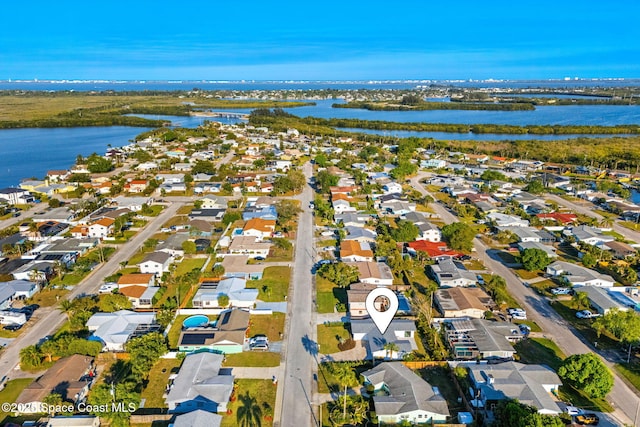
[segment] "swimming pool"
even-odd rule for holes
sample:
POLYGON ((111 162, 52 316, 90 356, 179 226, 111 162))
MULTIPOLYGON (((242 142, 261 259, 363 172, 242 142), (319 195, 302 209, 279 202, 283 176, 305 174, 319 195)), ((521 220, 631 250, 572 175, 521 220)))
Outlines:
POLYGON ((191 328, 208 326, 209 322, 209 318, 207 316, 203 315, 196 315, 186 318, 183 322, 183 327, 186 328, 191 328))

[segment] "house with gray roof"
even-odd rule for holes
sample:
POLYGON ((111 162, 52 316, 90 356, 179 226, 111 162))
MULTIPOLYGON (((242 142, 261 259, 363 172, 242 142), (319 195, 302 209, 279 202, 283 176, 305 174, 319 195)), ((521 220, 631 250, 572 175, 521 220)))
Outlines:
POLYGON ((352 320, 351 325, 351 329, 354 341, 362 341, 367 351, 366 359, 373 360, 373 359, 400 360, 406 355, 417 349, 415 338, 416 327, 414 320, 404 319, 393 319, 384 334, 381 333, 371 319, 365 319, 363 320, 352 320), (396 344, 398 351, 390 352, 384 349, 384 345, 391 342, 396 344))
POLYGON ((103 342, 105 351, 123 351, 126 343, 129 339, 154 331, 160 330, 160 326, 156 322, 156 318, 155 313, 135 312, 128 310, 121 310, 111 313, 95 313, 89 319, 86 324, 87 328, 92 334, 89 339, 103 342))
POLYGON ((436 389, 400 362, 383 362, 373 368, 362 373, 366 384, 372 385, 376 391, 373 400, 376 414, 380 423, 386 423, 399 424, 407 420, 412 424, 434 424, 445 423, 450 413, 445 399, 436 389))
POLYGON ((600 245, 609 242, 615 241, 615 238, 612 236, 603 234, 602 231, 596 228, 585 225, 580 225, 565 231, 564 234, 569 234, 574 236, 577 242, 583 242, 590 245, 600 245))
POLYGON ((214 413, 219 412, 226 412, 229 399, 233 391, 234 377, 225 370, 221 370, 221 366, 224 359, 224 355, 206 352, 187 354, 178 373, 173 380, 166 398, 166 403, 170 413, 185 413, 202 410, 214 413))
POLYGON ((583 286, 575 289, 579 292, 585 292, 588 296, 591 307, 596 310, 599 314, 603 315, 607 314, 610 310, 615 309, 622 311, 627 311, 631 308, 614 298, 607 288, 603 288, 595 286, 583 286))
POLYGON ((615 280, 612 277, 578 265, 562 261, 556 261, 546 267, 546 273, 552 276, 556 277, 570 285, 575 286, 590 286, 611 287, 615 284, 615 280))
POLYGON ((524 336, 517 325, 507 322, 496 322, 475 318, 469 319, 457 318, 445 323, 447 329, 446 334, 448 343, 456 359, 512 359, 516 351, 511 344, 522 340, 524 336))
POLYGON ((158 244, 156 248, 158 252, 159 251, 166 252, 170 254, 174 257, 184 257, 184 251, 181 245, 186 241, 190 239, 189 233, 176 233, 168 236, 164 242, 158 244))
POLYGON ((347 234, 343 240, 354 240, 359 242, 374 243, 377 238, 377 234, 375 231, 362 227, 346 226, 345 229, 347 234))
POLYGON ((553 259, 558 258, 558 256, 553 247, 544 244, 540 242, 520 242, 518 244, 518 248, 521 252, 527 249, 536 249, 544 251, 548 257, 553 259))
POLYGON ((475 274, 467 270, 460 264, 455 263, 451 258, 441 258, 434 264, 430 266, 432 274, 437 283, 442 287, 463 287, 475 285, 477 278, 475 274))
POLYGON ((168 426, 173 427, 221 427, 222 416, 206 411, 199 409, 187 413, 176 415, 174 421, 168 426))
POLYGON ((41 287, 36 283, 25 280, 12 280, 7 282, 0 282, 0 310, 9 308, 14 300, 19 299, 24 299, 29 298, 35 294, 41 287))
POLYGON ((158 251, 147 254, 142 262, 138 264, 141 273, 154 274, 159 277, 165 272, 168 272, 170 264, 173 262, 173 257, 170 253, 163 251, 158 251))
POLYGON ((225 295, 229 297, 229 305, 232 307, 249 308, 253 308, 258 297, 259 290, 246 288, 246 279, 237 277, 230 277, 217 282, 206 282, 201 283, 199 288, 193 298, 192 303, 194 308, 204 308, 219 307, 218 301, 219 295, 225 295))
POLYGON ((489 213, 486 217, 491 220, 496 227, 529 227, 529 221, 516 216, 499 213, 489 213))
POLYGON ((499 364, 472 364, 468 365, 470 377, 478 398, 473 401, 477 407, 483 407, 491 411, 501 400, 512 399, 517 400, 521 403, 535 407, 540 414, 556 415, 562 412, 552 394, 558 390, 562 383, 557 374, 550 367, 543 365, 527 365, 513 361, 499 364))

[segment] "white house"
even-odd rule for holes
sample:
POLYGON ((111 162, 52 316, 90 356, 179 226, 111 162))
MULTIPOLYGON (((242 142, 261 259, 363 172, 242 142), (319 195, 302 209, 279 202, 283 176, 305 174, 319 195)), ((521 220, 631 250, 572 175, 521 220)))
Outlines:
POLYGON ((246 288, 246 280, 238 277, 232 277, 224 279, 217 283, 212 283, 211 285, 207 282, 203 282, 193 298, 192 303, 194 308, 216 308, 220 307, 218 301, 219 295, 225 295, 229 297, 229 307, 253 308, 258 297, 259 290, 246 288))
POLYGON ((378 393, 374 394, 373 400, 376 414, 380 423, 400 424, 407 421, 412 424, 432 424, 445 423, 450 413, 445 399, 436 389, 400 362, 383 362, 373 368, 362 373, 366 384, 371 384, 378 393))
POLYGON ((169 253, 161 251, 157 251, 146 255, 142 262, 139 265, 140 272, 144 274, 154 274, 157 276, 161 276, 164 272, 168 272, 170 264, 173 262, 173 257, 169 253))
POLYGON ((396 182, 390 182, 382 186, 382 191, 383 189, 384 194, 398 193, 402 193, 403 191, 402 185, 396 182))
POLYGON ((134 312, 129 310, 121 310, 111 313, 97 313, 91 316, 86 324, 87 328, 92 334, 91 339, 101 341, 104 345, 104 351, 123 351, 126 343, 130 338, 143 332, 148 332, 157 327, 155 313, 134 312))
POLYGON ((115 220, 108 218, 102 218, 88 226, 88 236, 90 237, 103 239, 107 237, 113 233, 115 220))
POLYGON ((573 286, 588 286, 611 287, 615 284, 615 280, 610 276, 602 274, 590 269, 574 264, 562 261, 557 261, 547 266, 546 273, 552 276, 557 277, 569 284, 573 286))
POLYGON ((356 212, 356 209, 350 205, 350 203, 346 200, 340 199, 332 201, 332 204, 335 214, 343 214, 347 212, 356 212))

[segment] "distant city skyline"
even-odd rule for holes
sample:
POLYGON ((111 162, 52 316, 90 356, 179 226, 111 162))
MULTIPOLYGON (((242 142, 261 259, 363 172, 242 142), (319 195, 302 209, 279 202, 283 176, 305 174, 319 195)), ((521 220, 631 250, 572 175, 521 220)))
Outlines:
POLYGON ((56 3, 36 0, 27 3, 13 2, 3 5, 5 19, 0 30, 0 79, 211 80, 329 80, 489 79, 640 78, 640 28, 630 20, 640 12, 640 2, 624 0, 607 5, 593 1, 539 1, 531 4, 503 1, 481 2, 467 0, 432 4, 424 0, 386 1, 259 2, 252 0, 222 3, 197 1, 180 4, 164 1, 111 1, 101 8, 74 0, 56 3))

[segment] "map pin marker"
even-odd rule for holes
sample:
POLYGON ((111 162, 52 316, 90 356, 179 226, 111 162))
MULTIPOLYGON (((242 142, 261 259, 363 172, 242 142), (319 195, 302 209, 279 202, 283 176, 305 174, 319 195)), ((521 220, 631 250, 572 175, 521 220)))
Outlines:
POLYGON ((366 308, 369 315, 382 335, 385 333, 398 309, 399 305, 398 299, 395 293, 391 289, 379 287, 373 290, 369 293, 366 299, 366 308))

